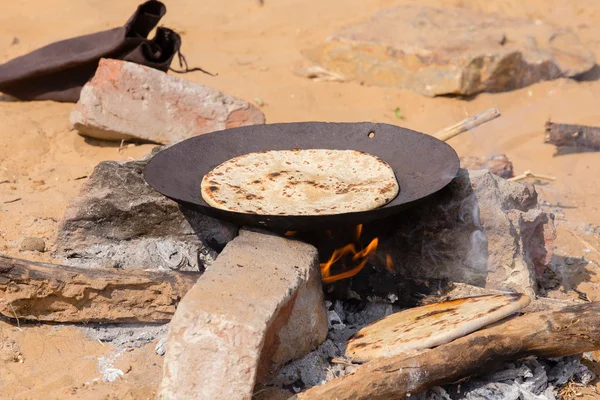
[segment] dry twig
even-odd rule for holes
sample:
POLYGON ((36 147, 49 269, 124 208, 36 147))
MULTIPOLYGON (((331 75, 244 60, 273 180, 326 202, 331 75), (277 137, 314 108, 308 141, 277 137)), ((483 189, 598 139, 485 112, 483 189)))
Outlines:
POLYGON ((530 170, 526 170, 523 174, 518 175, 508 179, 508 181, 518 181, 523 180, 528 178, 532 178, 548 180, 554 181, 557 178, 552 176, 547 175, 534 173, 530 170))
POLYGON ((446 141, 460 134, 476 127, 494 119, 501 115, 497 109, 492 108, 467 118, 454 125, 441 130, 434 135, 436 137, 440 140, 446 141))

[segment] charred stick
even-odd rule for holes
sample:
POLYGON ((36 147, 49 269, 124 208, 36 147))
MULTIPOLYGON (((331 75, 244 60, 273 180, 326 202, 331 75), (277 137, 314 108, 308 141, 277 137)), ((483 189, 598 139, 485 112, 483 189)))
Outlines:
POLYGON ((181 273, 166 271, 127 270, 100 268, 80 268, 40 263, 0 256, 0 313, 9 318, 50 322, 169 322, 179 301, 183 297, 199 277, 199 273, 181 273))
POLYGON ((569 147, 578 147, 596 150, 600 150, 600 127, 565 124, 556 124, 549 121, 545 123, 545 143, 553 144, 558 147, 568 146, 569 147))
POLYGON ((565 307, 559 310, 534 313, 502 321, 491 326, 430 350, 374 360, 357 368, 350 374, 330 381, 320 386, 316 386, 291 398, 298 400, 329 399, 346 400, 400 399, 436 386, 453 383, 465 378, 486 372, 498 367, 503 362, 528 356, 555 357, 567 356, 600 349, 600 302, 565 307))
POLYGON ((492 108, 467 118, 463 120, 452 126, 446 128, 436 133, 434 136, 438 138, 439 140, 446 141, 462 133, 496 118, 501 115, 497 109, 492 108))

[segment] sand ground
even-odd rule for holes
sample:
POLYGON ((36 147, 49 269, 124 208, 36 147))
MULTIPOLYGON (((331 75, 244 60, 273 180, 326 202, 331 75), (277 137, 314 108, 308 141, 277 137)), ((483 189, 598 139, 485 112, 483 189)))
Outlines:
MULTIPOLYGON (((497 107, 503 117, 448 141, 462 157, 505 153, 513 162, 517 173, 528 170, 557 177, 555 182, 541 182, 537 187, 543 200, 564 207, 557 220, 559 232, 555 254, 586 258, 590 262, 582 266, 565 284, 566 288, 579 287, 593 300, 600 299, 597 288, 600 236, 585 228, 600 226, 599 154, 583 153, 555 156, 555 147, 543 143, 544 121, 600 125, 600 67, 578 82, 565 79, 541 83, 509 93, 479 95, 469 101, 449 98, 428 98, 403 90, 362 86, 357 83, 316 82, 294 75, 291 70, 303 59, 299 52, 318 43, 341 26, 364 19, 379 8, 409 1, 373 0, 266 0, 263 8, 254 0, 207 1, 167 0, 168 13, 161 23, 183 34, 183 51, 189 63, 220 74, 215 78, 197 72, 184 77, 248 100, 261 99, 268 122, 314 121, 367 121, 393 123, 430 134, 489 107, 497 107), (404 119, 398 119, 393 111, 400 106, 404 119)), ((85 139, 69 128, 68 116, 73 105, 48 102, 27 103, 0 101, 0 253, 42 261, 52 261, 50 254, 58 220, 96 164, 104 160, 134 160, 150 151, 151 145, 129 146, 119 150, 119 144, 85 139), (26 236, 44 237, 50 250, 44 253, 19 253, 19 241, 26 236)), ((38 326, 16 327, 0 321, 0 336, 12 338, 20 356, 0 347, 0 398, 74 398, 107 399, 151 398, 160 378, 161 358, 154 354, 152 344, 122 355, 118 361, 132 367, 118 383, 89 382, 98 377, 97 358, 114 350, 111 346, 87 340, 76 328, 38 326)), ((131 0, 57 0, 47 1, 23 0, 4 4, 0 19, 0 63, 54 41, 124 24, 139 2, 131 0)), ((419 2, 440 6, 459 6, 540 20, 571 28, 595 54, 600 54, 600 2, 593 0, 566 1, 552 0, 505 0, 493 2, 478 0, 427 0, 419 2)))

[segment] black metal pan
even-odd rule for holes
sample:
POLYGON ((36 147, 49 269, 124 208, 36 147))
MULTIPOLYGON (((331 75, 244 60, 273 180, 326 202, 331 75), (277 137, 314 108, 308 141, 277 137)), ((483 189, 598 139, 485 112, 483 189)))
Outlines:
POLYGON ((146 166, 143 174, 147 183, 157 191, 186 207, 195 209, 204 214, 241 225, 257 226, 276 231, 304 231, 335 226, 341 224, 358 224, 368 222, 398 213, 417 201, 443 188, 455 177, 459 167, 459 159, 452 147, 434 137, 389 124, 303 122, 259 125, 229 129, 197 136, 178 143, 156 154, 146 166), (225 211, 209 206, 201 196, 200 185, 204 175, 220 164, 234 157, 247 153, 268 150, 315 149, 358 150, 378 156, 393 168, 401 190, 395 199, 385 206, 370 211, 318 216, 289 216, 248 214, 225 211))

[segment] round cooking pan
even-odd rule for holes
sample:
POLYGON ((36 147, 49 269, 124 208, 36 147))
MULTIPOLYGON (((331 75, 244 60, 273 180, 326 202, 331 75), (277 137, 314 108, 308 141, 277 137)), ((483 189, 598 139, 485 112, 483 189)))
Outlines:
POLYGON ((365 123, 345 123, 301 122, 258 125, 229 129, 193 137, 178 143, 156 154, 145 167, 143 175, 147 183, 157 191, 183 205, 197 210, 204 214, 241 225, 257 226, 277 231, 289 230, 302 231, 331 227, 341 224, 359 224, 386 217, 401 211, 415 202, 443 188, 455 177, 459 167, 459 159, 452 147, 434 137, 389 124, 365 123), (387 162, 393 169, 400 187, 399 195, 383 207, 369 211, 317 216, 290 216, 249 214, 226 211, 211 207, 202 199, 200 187, 203 176, 220 164, 234 157, 253 152, 269 150, 287 150, 292 149, 317 149, 358 150, 377 156, 387 162))

